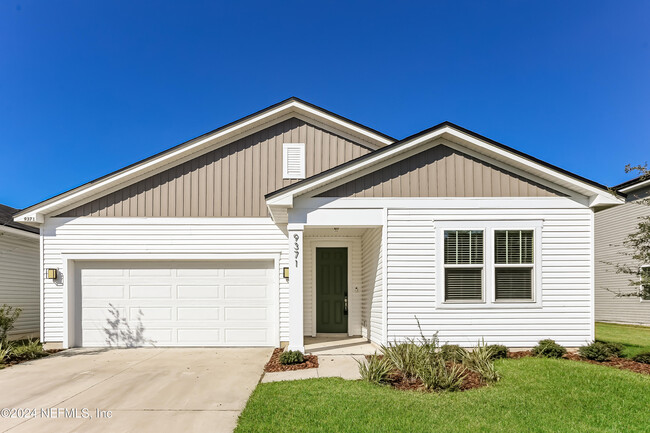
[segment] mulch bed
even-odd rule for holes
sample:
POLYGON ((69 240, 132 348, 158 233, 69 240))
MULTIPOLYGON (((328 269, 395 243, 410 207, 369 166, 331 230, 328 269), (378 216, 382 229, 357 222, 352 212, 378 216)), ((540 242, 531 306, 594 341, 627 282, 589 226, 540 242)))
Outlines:
POLYGON ((311 368, 318 368, 318 357, 314 355, 304 355, 304 362, 299 364, 284 365, 280 363, 279 358, 284 349, 280 348, 276 348, 273 352, 272 356, 265 366, 264 369, 265 372, 275 372, 290 371, 306 369, 311 368))
MULTIPOLYGON (((600 362, 586 359, 582 357, 577 353, 568 353, 563 356, 563 359, 591 363, 591 364, 607 366, 631 371, 642 374, 650 374, 650 364, 640 363, 627 358, 613 358, 608 361, 600 362)), ((532 357, 532 351, 519 351, 517 352, 508 352, 508 358, 517 359, 525 357, 532 357)))
POLYGON ((581 357, 575 353, 570 353, 564 356, 565 359, 569 359, 575 361, 580 361, 598 365, 608 366, 620 369, 627 370, 642 374, 650 374, 650 364, 640 363, 627 358, 613 358, 608 361, 600 362, 586 359, 581 357))

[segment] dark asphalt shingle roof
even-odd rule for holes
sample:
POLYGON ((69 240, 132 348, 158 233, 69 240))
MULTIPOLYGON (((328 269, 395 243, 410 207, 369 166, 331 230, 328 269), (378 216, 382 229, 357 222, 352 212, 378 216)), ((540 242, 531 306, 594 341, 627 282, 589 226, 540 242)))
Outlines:
POLYGON ((24 224, 18 223, 13 220, 13 215, 21 210, 12 207, 0 204, 0 225, 29 232, 38 234, 40 229, 33 227, 24 224))

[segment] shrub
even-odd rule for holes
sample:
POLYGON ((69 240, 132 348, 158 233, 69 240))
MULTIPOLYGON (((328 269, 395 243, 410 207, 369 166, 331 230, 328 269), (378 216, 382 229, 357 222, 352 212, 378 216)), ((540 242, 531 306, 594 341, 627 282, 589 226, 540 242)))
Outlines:
POLYGON ((21 314, 22 309, 13 307, 6 304, 3 304, 0 308, 0 347, 7 347, 7 335, 14 327, 15 322, 21 314))
POLYGON ((443 360, 450 362, 461 363, 465 355, 466 350, 457 345, 445 344, 440 347, 439 353, 443 360))
POLYGON ((609 343, 605 343, 600 341, 596 341, 588 345, 581 347, 579 350, 579 355, 587 359, 592 360, 599 362, 603 362, 608 360, 615 356, 618 356, 622 350, 622 348, 619 349, 616 345, 613 346, 609 343))
POLYGON ((11 358, 18 360, 30 360, 39 358, 48 355, 43 350, 41 342, 37 338, 32 340, 28 340, 22 344, 17 344, 13 347, 12 351, 11 358))
POLYGON ((613 342, 605 342, 597 340, 605 345, 613 357, 621 357, 624 347, 622 344, 613 342))
POLYGON ((566 353, 566 349, 562 346, 558 344, 551 339, 540 340, 537 346, 532 349, 532 355, 537 357, 554 358, 560 358, 566 353))
POLYGON ((376 354, 369 358, 366 362, 357 360, 361 377, 361 379, 370 382, 379 384, 385 382, 392 369, 392 365, 387 358, 378 356, 376 354))
POLYGON ((285 351, 281 353, 279 359, 280 363, 284 365, 296 364, 304 362, 304 358, 303 354, 299 351, 285 351))
POLYGON ((640 353, 634 356, 632 359, 634 361, 647 364, 650 364, 650 352, 643 352, 645 353, 640 353))
POLYGON ((506 346, 502 345, 494 344, 495 345, 490 345, 488 346, 492 352, 492 358, 493 360, 498 359, 502 359, 507 358, 508 354, 508 349, 506 346))
POLYGON ((9 345, 5 346, 0 347, 0 364, 2 363, 9 358, 12 352, 12 347, 9 345))
POLYGON ((462 366, 455 364, 447 365, 441 356, 436 360, 420 365, 417 372, 417 376, 428 390, 445 391, 455 391, 460 389, 466 375, 462 366))
POLYGON ((470 370, 478 374, 487 382, 496 382, 500 379, 500 375, 496 370, 493 363, 494 349, 490 346, 484 344, 484 342, 480 342, 477 347, 470 351, 467 351, 463 360, 463 364, 470 370))
POLYGON ((429 351, 421 346, 417 345, 412 339, 407 342, 403 343, 392 342, 386 346, 382 345, 381 348, 382 353, 391 366, 400 371, 407 379, 411 379, 416 376, 418 366, 426 362, 429 351))

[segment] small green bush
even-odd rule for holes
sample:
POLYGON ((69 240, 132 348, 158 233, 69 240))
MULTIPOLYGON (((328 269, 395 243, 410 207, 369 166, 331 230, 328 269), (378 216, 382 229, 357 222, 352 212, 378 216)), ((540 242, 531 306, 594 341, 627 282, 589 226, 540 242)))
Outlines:
POLYGON ((279 358, 280 363, 284 365, 298 364, 304 362, 304 358, 303 354, 299 351, 283 351, 279 358))
POLYGON ((12 349, 11 358, 20 361, 36 359, 47 355, 47 353, 43 350, 41 342, 37 339, 29 340, 20 344, 16 344, 12 349))
POLYGON ((365 361, 366 362, 357 360, 361 377, 361 379, 372 383, 380 384, 386 382, 388 376, 392 369, 392 366, 390 362, 387 358, 378 356, 376 354, 365 361))
POLYGON ((606 342, 597 340, 595 341, 600 342, 604 344, 610 352, 611 356, 616 357, 621 357, 624 347, 622 344, 613 342, 606 342))
POLYGON ((396 342, 390 343, 386 346, 382 345, 381 348, 382 353, 389 363, 403 374, 408 379, 416 378, 418 366, 426 362, 428 350, 418 345, 413 341, 409 341, 404 343, 398 343, 396 342))
POLYGON ((0 347, 0 364, 4 363, 7 359, 8 360, 12 353, 12 346, 8 345, 4 347, 0 347))
POLYGON ((443 360, 450 362, 461 363, 465 355, 466 350, 457 345, 445 344, 440 347, 439 353, 443 360))
POLYGON ((537 346, 532 349, 532 355, 537 357, 554 358, 560 358, 566 353, 566 349, 562 346, 558 344, 551 339, 540 340, 537 346))
POLYGON ((489 344, 488 349, 489 347, 492 353, 492 358, 493 360, 498 359, 502 359, 507 358, 508 354, 508 349, 506 346, 502 345, 494 344, 495 345, 490 345, 489 344))
POLYGON ((493 361, 494 352, 491 346, 485 345, 484 342, 480 342, 473 350, 467 351, 463 360, 463 364, 470 370, 480 375, 486 382, 491 383, 497 382, 501 376, 495 369, 493 361))
POLYGON ((446 365, 446 362, 440 357, 436 360, 420 365, 417 372, 417 376, 428 390, 437 391, 456 391, 460 389, 466 375, 463 368, 457 364, 446 365))
POLYGON ((635 355, 632 359, 633 361, 648 364, 650 364, 650 352, 645 352, 635 355))
POLYGON ((0 308, 0 347, 7 347, 8 339, 7 335, 14 327, 15 322, 21 314, 22 310, 21 308, 15 308, 4 303, 0 308))
POLYGON ((609 343, 605 343, 600 341, 596 341, 588 345, 581 347, 579 350, 579 355, 587 359, 592 360, 599 362, 603 362, 609 360, 613 357, 619 355, 622 350, 615 346, 613 346, 609 343))

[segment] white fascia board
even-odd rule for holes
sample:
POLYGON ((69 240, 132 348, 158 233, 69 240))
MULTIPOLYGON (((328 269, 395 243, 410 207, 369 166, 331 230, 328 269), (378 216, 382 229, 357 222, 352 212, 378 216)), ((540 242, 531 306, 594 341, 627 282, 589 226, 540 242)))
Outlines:
POLYGON ((14 235, 26 237, 32 239, 39 239, 40 235, 39 234, 26 231, 2 225, 0 225, 0 233, 6 233, 14 235))
POLYGON ((135 166, 130 169, 119 172, 93 185, 82 186, 73 190, 67 195, 23 212, 19 212, 13 219, 18 222, 28 222, 42 224, 46 215, 61 208, 69 203, 89 197, 113 185, 127 182, 131 179, 165 165, 188 154, 195 153, 208 143, 225 138, 242 130, 252 128, 259 124, 266 123, 272 118, 291 112, 303 113, 346 128, 357 134, 383 145, 390 144, 392 140, 301 103, 297 101, 290 101, 282 105, 210 135, 146 162, 135 166))
POLYGON ((360 171, 383 160, 389 159, 401 153, 405 153, 423 143, 445 135, 449 135, 462 140, 489 153, 495 154, 518 165, 523 165, 554 179, 558 182, 563 182, 576 186, 579 192, 591 198, 598 196, 599 205, 606 204, 623 204, 624 200, 593 186, 535 162, 529 160, 506 150, 480 140, 449 126, 445 126, 415 139, 397 146, 390 150, 351 165, 300 187, 270 199, 267 203, 281 203, 286 206, 292 206, 293 198, 318 187, 360 171))
POLYGON ((618 190, 623 193, 627 193, 646 186, 650 186, 650 178, 646 180, 641 182, 621 189, 618 190))

